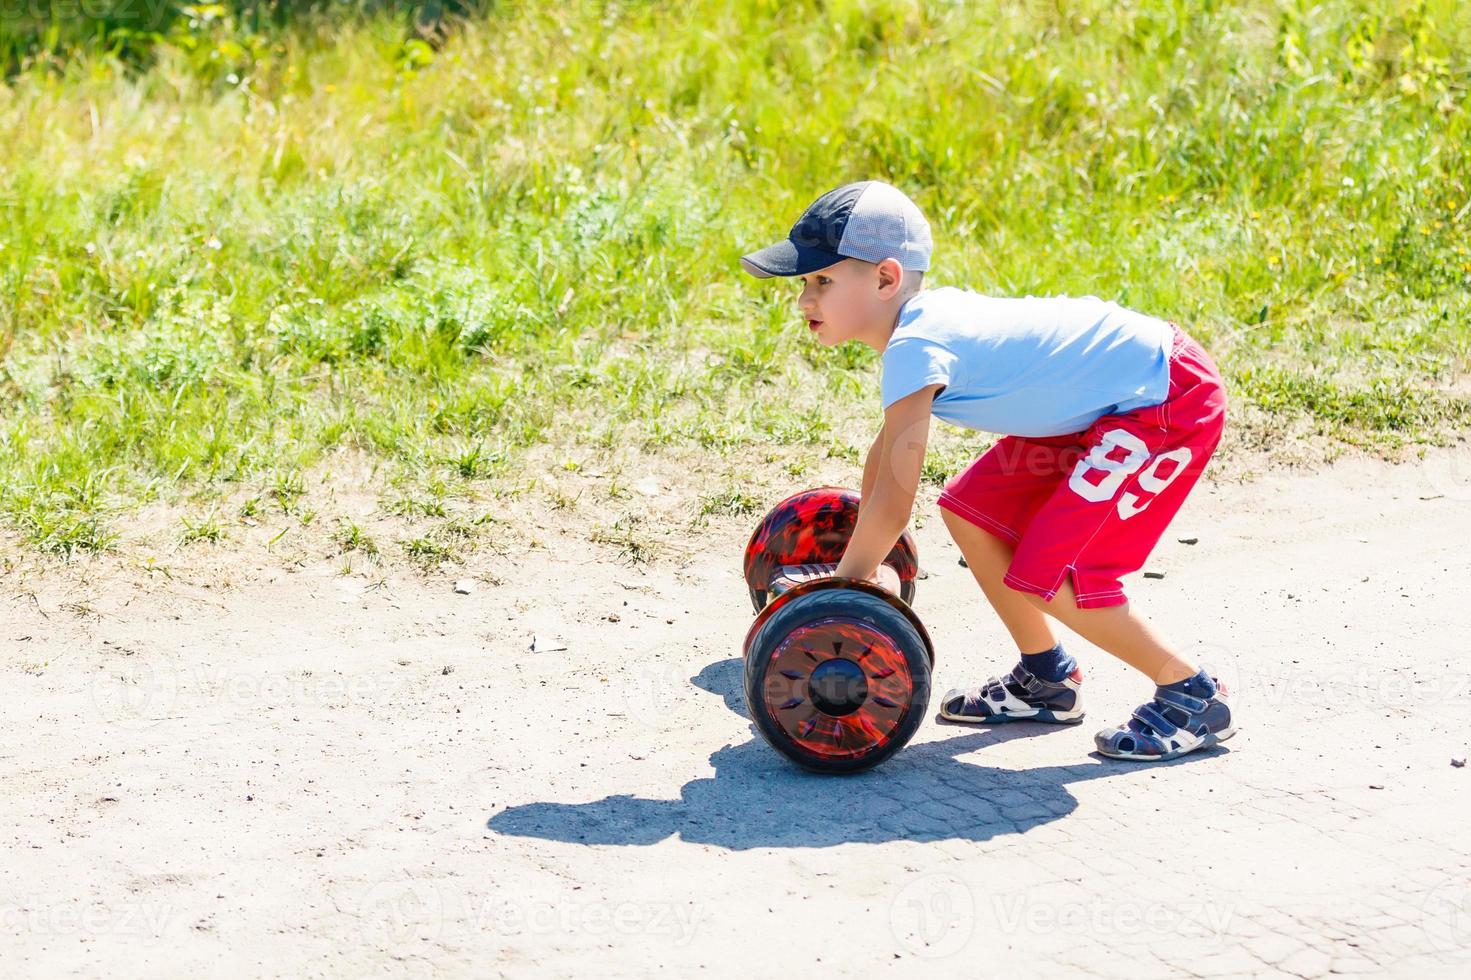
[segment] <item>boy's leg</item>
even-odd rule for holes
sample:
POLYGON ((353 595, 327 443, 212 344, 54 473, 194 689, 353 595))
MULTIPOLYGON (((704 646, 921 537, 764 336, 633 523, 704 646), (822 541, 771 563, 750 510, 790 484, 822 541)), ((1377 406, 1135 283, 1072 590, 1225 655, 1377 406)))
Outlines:
POLYGON ((1006 435, 948 483, 937 501, 947 528, 959 547, 975 579, 1023 654, 1037 653, 1054 647, 1057 641, 1049 621, 1027 599, 1003 583, 1014 548, 1035 513, 1050 499, 1076 456, 1076 440, 1072 438, 1031 439, 1006 435))
POLYGON ((1034 654, 1056 647, 1057 639, 1047 616, 1031 601, 1034 597, 1015 591, 1004 584, 1003 580, 1012 558, 1013 548, 1008 544, 948 509, 942 509, 941 514, 948 530, 960 549, 973 576, 1023 654, 1034 654))
POLYGON ((1037 508, 1050 498, 1062 473, 1061 464, 1074 444, 1072 439, 1033 440, 1007 436, 948 484, 940 498, 941 514, 975 579, 1020 651, 1020 661, 1005 675, 992 677, 976 688, 949 690, 941 700, 940 715, 947 720, 990 723, 1012 720, 1033 720, 1064 724, 1080 723, 1084 715, 1080 699, 1081 672, 1058 642, 1049 618, 1003 581, 1012 559, 1013 545, 1037 508))
POLYGON ((1200 668, 1184 657, 1142 616, 1134 611, 1128 603, 1098 608, 1078 608, 1072 586, 1065 578, 1052 601, 1048 603, 1036 594, 1013 592, 1040 612, 1045 612, 1094 645, 1142 672, 1158 685, 1171 684, 1196 675, 1200 668))
POLYGON ((1151 677, 1158 684, 1167 684, 1196 674, 1198 668, 1179 655, 1149 622, 1127 604, 1093 609, 1077 609, 1071 585, 1066 580, 1051 604, 1036 595, 1011 589, 1003 581, 1014 554, 1012 546, 948 509, 942 508, 940 513, 976 581, 1024 655, 1052 649, 1058 643, 1050 619, 1057 620, 1088 641, 1151 677))

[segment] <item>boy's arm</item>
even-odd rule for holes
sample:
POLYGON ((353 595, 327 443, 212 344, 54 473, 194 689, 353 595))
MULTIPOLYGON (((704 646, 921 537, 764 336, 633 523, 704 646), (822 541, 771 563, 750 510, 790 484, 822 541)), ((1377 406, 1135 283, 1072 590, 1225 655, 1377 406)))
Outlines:
POLYGON ((890 551, 909 522, 922 471, 934 393, 944 385, 932 384, 897 401, 885 411, 885 422, 865 470, 865 485, 872 475, 872 486, 865 486, 859 516, 852 536, 834 574, 840 576, 873 579, 878 566, 890 551))
POLYGON ((881 425, 879 430, 865 460, 865 464, 862 479, 858 511, 861 516, 867 502, 870 498, 874 485, 874 479, 881 461, 885 428, 881 425))

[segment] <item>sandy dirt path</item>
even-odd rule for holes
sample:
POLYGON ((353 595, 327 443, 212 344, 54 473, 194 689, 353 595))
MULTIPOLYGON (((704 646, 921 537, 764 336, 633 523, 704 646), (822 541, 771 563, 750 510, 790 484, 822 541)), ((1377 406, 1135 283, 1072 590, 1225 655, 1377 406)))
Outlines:
MULTIPOLYGON (((1233 683, 1242 733, 1218 750, 1152 768, 1091 756, 1093 731, 1121 721, 1150 688, 1113 659, 1071 638, 1087 674, 1089 717, 1081 727, 962 728, 929 722, 893 762, 865 776, 826 779, 795 770, 752 733, 739 693, 739 644, 751 615, 737 565, 746 521, 717 524, 699 558, 638 568, 589 561, 574 544, 526 558, 523 577, 456 596, 445 580, 395 572, 379 588, 326 562, 219 591, 181 583, 95 581, 66 570, 8 581, 1 607, 0 974, 30 976, 670 975, 1321 975, 1330 971, 1464 975, 1471 963, 1471 840, 1464 831, 1471 791, 1471 691, 1471 453, 1432 450, 1423 463, 1345 461, 1311 473, 1277 471, 1248 483, 1202 483, 1148 566, 1165 577, 1126 582, 1135 603, 1233 683)), ((937 688, 974 683, 1010 665, 1014 655, 933 512, 918 535, 927 578, 915 604, 938 644, 937 688)))

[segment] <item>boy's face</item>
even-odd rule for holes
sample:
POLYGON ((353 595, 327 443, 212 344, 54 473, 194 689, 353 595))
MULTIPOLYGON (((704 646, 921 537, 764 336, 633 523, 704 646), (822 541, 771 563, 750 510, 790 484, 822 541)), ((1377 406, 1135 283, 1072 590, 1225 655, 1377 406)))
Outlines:
POLYGON ((807 321, 808 328, 824 346, 832 347, 850 340, 858 340, 882 350, 893 322, 893 314, 888 305, 898 288, 902 271, 892 259, 877 265, 859 260, 846 259, 833 265, 796 278, 802 288, 796 300, 798 309, 807 321))

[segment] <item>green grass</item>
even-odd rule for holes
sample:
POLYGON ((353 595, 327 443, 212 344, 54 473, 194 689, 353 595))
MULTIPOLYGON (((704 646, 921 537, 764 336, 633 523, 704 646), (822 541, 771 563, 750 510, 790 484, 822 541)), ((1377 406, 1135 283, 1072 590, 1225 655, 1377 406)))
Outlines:
MULTIPOLYGON (((1439 2, 986 2, 682 2, 493 6, 432 47, 387 15, 272 26, 212 8, 112 57, 97 45, 32 59, 0 87, 0 519, 46 552, 106 549, 133 507, 156 499, 250 497, 256 512, 295 513, 317 472, 341 449, 381 460, 385 513, 445 517, 444 500, 527 484, 528 449, 575 461, 623 447, 729 456, 758 445, 790 447, 788 462, 842 454, 878 422, 874 358, 867 349, 821 350, 797 326, 791 284, 746 280, 735 257, 781 236, 806 202, 840 182, 878 176, 904 187, 930 215, 938 245, 930 281, 1001 293, 1093 293, 1182 322, 1206 343, 1226 373, 1234 400, 1272 425, 1309 420, 1329 439, 1379 445, 1442 439, 1471 420, 1471 402, 1456 384, 1471 361, 1471 7, 1439 2)), ((427 564, 458 554, 455 537, 410 539, 403 550, 427 564)), ((636 528, 612 525, 598 533, 638 562, 649 553, 636 528)), ((748 506, 739 497, 702 502, 714 512, 748 506)))
POLYGON ((188 544, 196 542, 204 542, 215 543, 226 539, 227 535, 224 527, 211 515, 195 521, 191 521, 186 518, 181 521, 184 529, 179 536, 181 543, 188 544))
POLYGON ((380 553, 377 543, 359 524, 346 520, 339 520, 337 533, 333 536, 339 548, 339 553, 354 551, 370 557, 376 556, 380 553))
POLYGON ((738 486, 731 486, 718 491, 700 496, 695 517, 695 521, 712 515, 738 517, 744 517, 758 514, 765 503, 762 499, 738 486))

